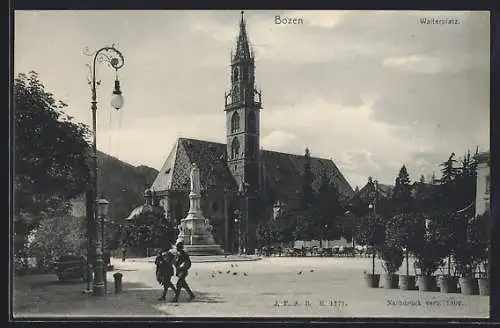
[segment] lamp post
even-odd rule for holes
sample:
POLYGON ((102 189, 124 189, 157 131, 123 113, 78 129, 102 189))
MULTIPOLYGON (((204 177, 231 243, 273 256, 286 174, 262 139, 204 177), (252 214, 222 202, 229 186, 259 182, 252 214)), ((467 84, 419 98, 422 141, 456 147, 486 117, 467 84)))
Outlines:
MULTIPOLYGON (((249 228, 248 224, 249 218, 248 219, 249 214, 249 210, 248 189, 248 183, 242 181, 239 187, 238 194, 245 202, 244 208, 245 208, 244 218, 245 228, 244 241, 239 244, 244 244, 245 247, 241 247, 242 245, 239 247, 243 250, 244 248, 248 253, 248 232, 249 234, 248 228, 249 228)), ((241 221, 242 218, 240 214, 240 216, 240 221, 241 221)), ((241 226, 241 222, 239 224, 239 226, 241 226)), ((239 234, 241 234, 240 231, 239 234)))
POLYGON ((116 75, 111 105, 118 110, 123 107, 123 98, 117 74, 117 70, 124 66, 124 57, 113 45, 109 47, 104 47, 94 52, 90 52, 88 48, 84 49, 84 54, 88 56, 93 56, 92 64, 88 65, 90 69, 91 75, 89 82, 91 86, 91 99, 92 121, 93 141, 92 148, 93 154, 92 177, 92 195, 94 203, 93 210, 88 216, 94 230, 94 236, 97 237, 94 245, 95 255, 94 277, 93 294, 97 296, 101 296, 105 294, 105 290, 103 272, 103 263, 102 244, 99 237, 98 226, 96 221, 99 216, 97 196, 98 196, 97 169, 96 123, 97 101, 97 86, 100 85, 100 81, 96 81, 96 63, 106 62, 110 66, 115 69, 116 75))
POLYGON ((241 252, 241 228, 240 222, 241 222, 240 216, 240 212, 237 208, 234 212, 235 217, 234 219, 235 225, 236 223, 237 235, 237 249, 239 255, 241 252))
MULTIPOLYGON (((100 199, 97 201, 98 211, 98 217, 100 225, 100 232, 98 240, 99 241, 100 238, 100 242, 102 249, 101 251, 104 256, 106 249, 105 226, 109 211, 109 202, 105 199, 100 199)), ((104 285, 104 294, 107 289, 107 261, 101 256, 102 264, 102 274, 104 285)), ((97 256, 96 260, 100 259, 97 256)))

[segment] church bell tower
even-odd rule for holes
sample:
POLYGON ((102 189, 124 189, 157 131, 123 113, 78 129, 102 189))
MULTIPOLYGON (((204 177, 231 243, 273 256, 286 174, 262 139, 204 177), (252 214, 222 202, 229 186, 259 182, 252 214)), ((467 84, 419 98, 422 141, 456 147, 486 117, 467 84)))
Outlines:
POLYGON ((239 35, 237 41, 236 51, 231 57, 231 89, 225 96, 227 159, 228 166, 238 184, 252 192, 258 192, 259 188, 260 117, 261 101, 261 93, 255 89, 255 66, 253 53, 249 44, 243 12, 241 12, 241 17, 239 35))
POLYGON ((255 67, 254 56, 248 40, 244 15, 242 10, 238 39, 235 53, 231 53, 230 91, 225 93, 226 132, 227 164, 240 189, 240 208, 245 214, 242 220, 241 232, 243 236, 242 246, 251 253, 256 246, 256 223, 258 203, 260 175, 260 123, 261 93, 255 86, 255 67))

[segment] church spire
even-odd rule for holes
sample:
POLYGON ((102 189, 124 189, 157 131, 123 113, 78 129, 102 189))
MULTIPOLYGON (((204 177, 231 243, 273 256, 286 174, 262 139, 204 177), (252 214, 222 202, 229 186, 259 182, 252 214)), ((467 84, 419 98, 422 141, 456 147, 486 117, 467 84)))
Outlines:
POLYGON ((244 11, 241 11, 241 16, 239 36, 238 35, 235 57, 234 55, 234 60, 250 59, 254 57, 253 56, 249 43, 246 30, 246 25, 244 17, 244 11))

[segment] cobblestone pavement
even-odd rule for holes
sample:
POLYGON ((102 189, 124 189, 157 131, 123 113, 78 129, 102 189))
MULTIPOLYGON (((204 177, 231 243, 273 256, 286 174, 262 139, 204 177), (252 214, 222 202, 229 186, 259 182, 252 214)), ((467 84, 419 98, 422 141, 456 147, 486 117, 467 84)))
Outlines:
MULTIPOLYGON (((161 291, 155 279, 154 265, 146 261, 113 261, 116 271, 123 273, 124 289, 122 294, 112 294, 99 298, 81 294, 84 284, 66 285, 44 282, 31 289, 31 296, 26 294, 28 284, 28 277, 18 278, 17 299, 15 310, 18 316, 62 315, 67 316, 117 315, 122 316, 161 316, 244 317, 252 316, 267 317, 432 317, 485 318, 489 316, 489 297, 428 292, 376 289, 367 288, 363 280, 363 270, 371 270, 371 260, 355 258, 279 258, 273 257, 255 261, 194 263, 187 280, 198 297, 189 302, 186 293, 181 293, 180 303, 171 303, 172 291, 167 296, 167 301, 158 301, 161 291)), ((46 279, 56 281, 54 276, 46 279)), ((382 272, 379 265, 376 270, 382 272)), ((113 287, 111 281, 109 289, 113 287)))

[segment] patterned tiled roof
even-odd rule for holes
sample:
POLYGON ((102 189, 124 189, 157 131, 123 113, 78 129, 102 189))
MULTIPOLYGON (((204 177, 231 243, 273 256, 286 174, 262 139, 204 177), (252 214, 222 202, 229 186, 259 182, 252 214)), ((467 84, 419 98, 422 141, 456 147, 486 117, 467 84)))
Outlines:
MULTIPOLYGON (((237 190, 237 184, 225 162, 226 148, 225 144, 194 139, 179 138, 151 187, 155 191, 160 193, 167 190, 188 191, 190 186, 189 178, 191 163, 196 163, 200 170, 201 189, 207 188, 207 183, 218 186, 222 185, 231 190, 237 190)), ((261 150, 262 172, 265 179, 265 188, 270 188, 274 191, 277 198, 283 200, 299 196, 301 187, 304 164, 304 156, 271 151, 261 150)), ((352 188, 332 160, 311 157, 311 169, 314 175, 313 188, 317 189, 321 183, 322 171, 333 182, 335 183, 342 194, 348 197, 352 196, 354 193, 352 188)))
POLYGON ((223 186, 229 189, 237 190, 236 182, 232 176, 224 160, 225 156, 226 148, 225 144, 193 139, 179 138, 153 183, 150 188, 160 193, 167 190, 178 191, 188 191, 190 187, 190 177, 191 163, 196 163, 200 171, 200 180, 202 189, 207 189, 207 184, 218 186, 223 186))

